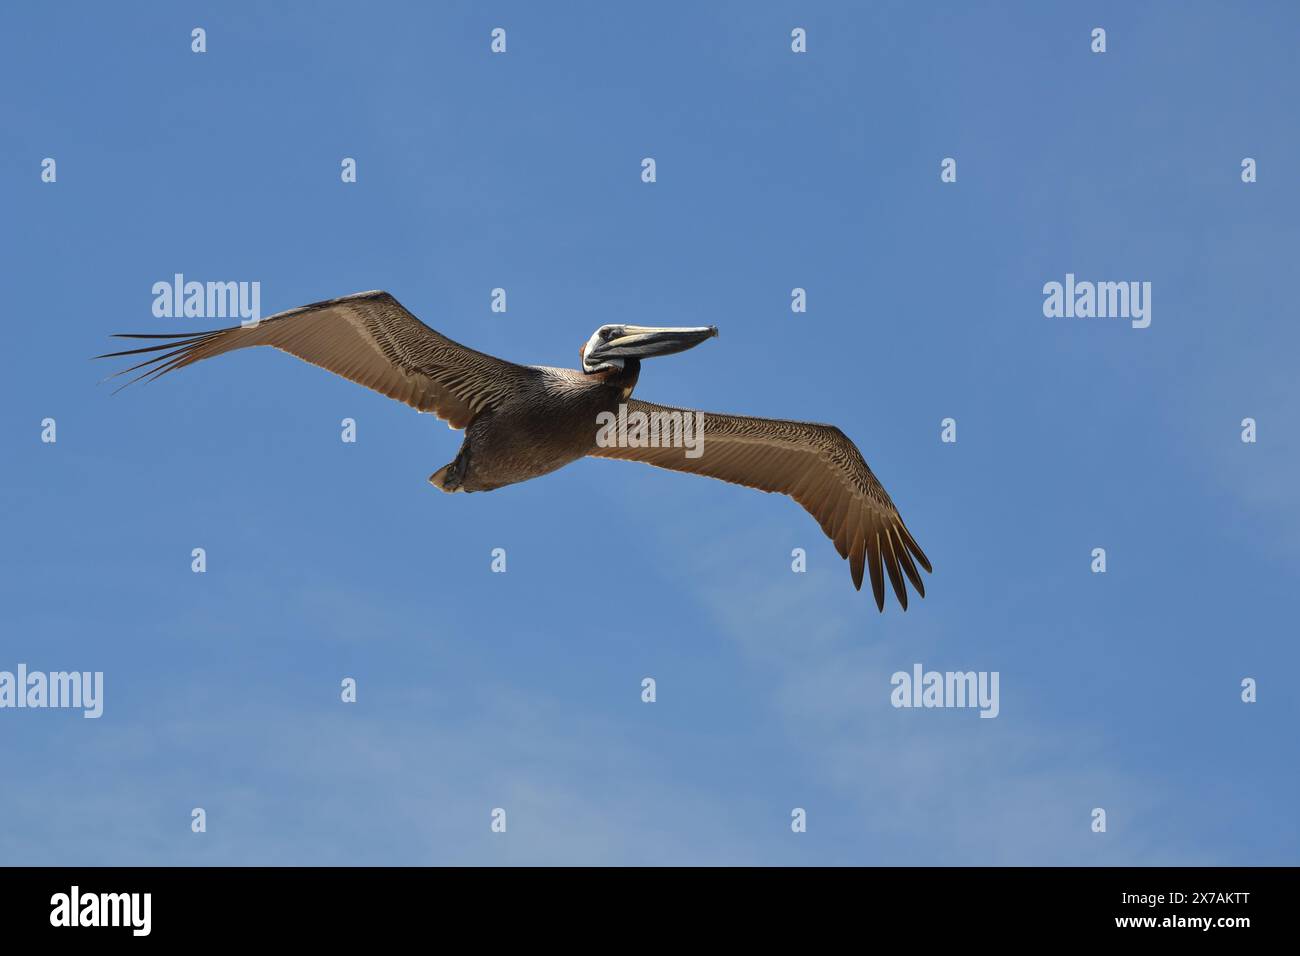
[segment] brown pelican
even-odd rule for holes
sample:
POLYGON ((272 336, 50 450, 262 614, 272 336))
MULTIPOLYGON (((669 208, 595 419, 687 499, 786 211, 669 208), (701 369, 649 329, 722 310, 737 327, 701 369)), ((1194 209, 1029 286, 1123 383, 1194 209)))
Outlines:
POLYGON ((122 335, 118 338, 168 340, 162 344, 110 353, 99 358, 161 352, 110 377, 145 369, 125 384, 156 377, 207 358, 251 346, 269 345, 442 419, 467 434, 454 460, 431 474, 429 481, 445 492, 487 491, 543 475, 586 456, 636 461, 788 495, 813 515, 849 566, 858 590, 868 569, 877 606, 883 611, 885 572, 903 610, 908 606, 907 579, 922 597, 925 589, 917 565, 930 572, 932 567, 855 445, 836 426, 699 412, 630 399, 644 358, 684 351, 718 334, 715 327, 655 328, 616 324, 602 325, 580 349, 581 370, 518 365, 463 347, 423 324, 385 291, 372 291, 300 307, 251 324, 202 333, 122 335), (700 452, 695 458, 664 441, 598 442, 598 422, 620 414, 635 420, 637 413, 653 419, 702 421, 700 452))

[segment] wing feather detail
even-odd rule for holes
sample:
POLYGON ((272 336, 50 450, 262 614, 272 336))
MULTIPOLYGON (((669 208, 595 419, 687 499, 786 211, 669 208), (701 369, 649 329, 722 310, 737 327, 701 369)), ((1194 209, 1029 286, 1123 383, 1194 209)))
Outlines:
POLYGON ((109 353, 98 358, 160 353, 109 377, 140 371, 125 384, 152 379, 196 362, 242 348, 268 345, 420 410, 434 413, 455 428, 465 428, 481 410, 497 407, 539 374, 535 368, 514 364, 462 346, 425 325, 387 292, 373 291, 316 303, 280 313, 252 325, 188 334, 123 334, 119 338, 157 340, 163 344, 109 353))
MULTIPOLYGON (((689 458, 682 447, 599 447, 590 453, 594 457, 643 462, 657 467, 711 477, 761 490, 789 495, 809 512, 848 563, 855 587, 860 590, 867 571, 878 608, 884 609, 886 575, 903 610, 907 608, 907 581, 924 597, 924 584, 915 564, 931 572, 931 564, 905 526, 898 510, 853 443, 833 425, 709 413, 703 415, 703 451, 699 457, 689 458)), ((695 415, 693 410, 668 407, 633 399, 628 402, 628 413, 695 415)))

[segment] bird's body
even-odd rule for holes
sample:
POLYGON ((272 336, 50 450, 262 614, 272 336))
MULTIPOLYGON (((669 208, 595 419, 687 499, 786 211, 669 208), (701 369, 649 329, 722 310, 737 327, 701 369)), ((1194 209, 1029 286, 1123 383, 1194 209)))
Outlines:
POLYGON ((596 448, 596 423, 601 412, 616 413, 625 391, 623 386, 567 369, 531 366, 532 375, 496 408, 482 412, 469 424, 457 461, 464 461, 462 474, 457 475, 454 461, 429 479, 444 491, 488 491, 544 475, 591 454, 596 448))
POLYGON ((276 315, 252 325, 184 335, 128 335, 122 337, 170 340, 163 344, 109 354, 162 353, 118 374, 144 368, 138 378, 153 377, 226 352, 259 344, 275 347, 442 419, 467 433, 456 458, 430 475, 429 481, 445 492, 483 492, 542 476, 586 456, 630 460, 789 495, 811 513, 849 564, 856 588, 869 570, 876 603, 883 611, 886 574, 903 609, 907 607, 906 579, 923 597, 925 589, 917 567, 932 568, 855 445, 835 426, 700 412, 650 404, 631 397, 639 376, 641 358, 683 351, 717 334, 716 328, 649 328, 621 325, 601 326, 581 349, 582 370, 518 365, 461 346, 423 324, 388 294, 374 291, 322 302, 276 315), (613 416, 637 416, 658 421, 699 420, 698 455, 666 441, 602 441, 599 423, 613 416))

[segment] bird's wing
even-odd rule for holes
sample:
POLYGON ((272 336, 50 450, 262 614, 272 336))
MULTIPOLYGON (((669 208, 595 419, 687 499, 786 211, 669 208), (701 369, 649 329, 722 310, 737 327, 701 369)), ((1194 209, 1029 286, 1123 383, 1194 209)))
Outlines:
POLYGON ((424 412, 434 412, 455 428, 463 428, 484 408, 494 408, 538 373, 530 367, 513 364, 459 345, 422 323, 387 292, 371 291, 309 305, 271 316, 254 325, 233 327, 209 332, 162 335, 118 335, 122 338, 168 340, 163 344, 107 354, 100 358, 155 352, 162 353, 117 374, 144 369, 132 382, 160 375, 232 350, 261 345, 272 346, 424 412))
MULTIPOLYGON (((908 601, 904 575, 924 597, 924 585, 916 564, 931 572, 931 565, 903 522, 899 512, 854 445, 838 428, 829 425, 720 414, 703 413, 703 446, 699 457, 686 457, 683 447, 597 447, 590 455, 646 463, 671 470, 699 474, 766 491, 789 495, 815 517, 842 557, 848 558, 855 587, 861 589, 865 567, 869 568, 875 601, 883 611, 885 570, 901 606, 906 609, 908 601)), ((633 399, 628 402, 628 416, 636 412, 696 415, 693 410, 661 406, 633 399)))

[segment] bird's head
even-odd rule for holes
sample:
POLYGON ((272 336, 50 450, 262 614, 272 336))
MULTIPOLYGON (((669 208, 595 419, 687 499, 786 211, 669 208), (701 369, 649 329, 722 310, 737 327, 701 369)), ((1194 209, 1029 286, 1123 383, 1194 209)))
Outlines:
POLYGON ((717 327, 647 327, 631 325, 612 324, 599 327, 581 349, 582 369, 589 373, 612 369, 624 369, 626 361, 671 354, 687 350, 718 334, 717 327))

